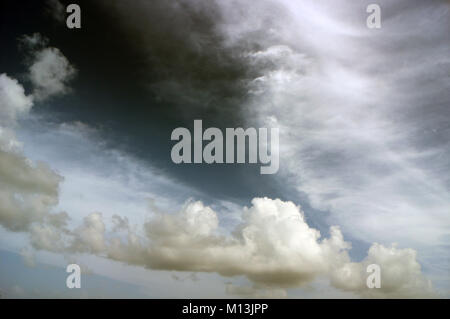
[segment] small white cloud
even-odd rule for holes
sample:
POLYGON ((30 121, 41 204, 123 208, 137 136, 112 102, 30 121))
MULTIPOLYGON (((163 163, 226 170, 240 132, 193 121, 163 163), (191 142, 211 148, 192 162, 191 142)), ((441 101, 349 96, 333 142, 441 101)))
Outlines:
POLYGON ((36 100, 41 101, 53 96, 63 95, 70 92, 70 88, 67 84, 76 76, 76 70, 58 48, 51 47, 47 47, 48 43, 48 39, 37 33, 30 36, 25 36, 21 38, 21 43, 30 54, 29 79, 33 85, 34 89, 33 94, 36 100))

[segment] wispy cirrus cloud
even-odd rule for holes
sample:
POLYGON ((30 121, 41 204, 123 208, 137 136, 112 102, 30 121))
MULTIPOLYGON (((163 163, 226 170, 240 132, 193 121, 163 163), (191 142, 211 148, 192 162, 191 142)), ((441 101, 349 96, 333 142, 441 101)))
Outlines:
POLYGON ((222 5, 224 18, 218 28, 226 37, 230 50, 241 50, 247 63, 260 70, 260 74, 248 83, 248 92, 252 97, 244 105, 251 123, 280 127, 282 179, 289 181, 286 192, 293 187, 297 189, 300 199, 309 201, 313 208, 328 213, 329 223, 341 225, 344 232, 364 241, 396 242, 419 249, 423 261, 436 270, 448 268, 448 258, 440 258, 441 254, 448 256, 446 249, 450 225, 448 221, 449 193, 449 162, 450 146, 447 137, 450 133, 449 90, 448 26, 449 6, 446 1, 434 1, 427 4, 407 1, 392 3, 382 0, 382 27, 378 30, 368 29, 365 24, 365 9, 369 2, 351 3, 343 1, 263 2, 257 5, 239 0, 240 6, 222 5), (255 37, 261 30, 269 30, 267 37, 255 37), (437 256, 430 256, 431 246, 439 251, 437 256), (267 6, 275 6, 278 10, 267 10, 267 6))

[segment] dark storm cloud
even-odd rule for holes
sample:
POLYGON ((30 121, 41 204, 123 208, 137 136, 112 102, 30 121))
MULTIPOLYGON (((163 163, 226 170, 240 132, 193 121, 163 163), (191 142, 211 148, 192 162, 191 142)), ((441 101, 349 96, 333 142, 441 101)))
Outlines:
MULTIPOLYGON (((272 194, 274 189, 267 181, 271 178, 259 176, 259 167, 246 165, 216 165, 212 166, 174 165, 169 157, 172 144, 170 134, 174 128, 181 126, 192 129, 194 119, 202 119, 205 128, 213 126, 221 128, 247 126, 240 110, 247 99, 247 81, 258 76, 258 71, 249 66, 239 50, 224 47, 223 38, 216 26, 222 19, 220 11, 212 1, 207 5, 197 2, 172 2, 159 0, 128 3, 112 1, 79 1, 82 12, 82 29, 70 30, 60 23, 55 23, 60 6, 49 6, 49 2, 27 2, 21 7, 11 1, 5 3, 6 13, 22 16, 21 25, 9 20, 6 41, 7 53, 3 54, 1 66, 7 67, 15 60, 20 60, 15 42, 18 36, 38 31, 50 39, 50 45, 58 47, 79 70, 78 78, 74 85, 74 94, 53 104, 49 103, 33 111, 50 114, 55 122, 81 121, 99 128, 103 131, 106 142, 112 147, 123 149, 149 161, 170 175, 203 191, 225 197, 234 197, 245 199, 259 195, 272 194), (49 7, 56 10, 49 15, 49 7)), ((256 45, 249 42, 239 44, 249 47, 256 45)), ((70 2, 60 1, 64 7, 70 2)))

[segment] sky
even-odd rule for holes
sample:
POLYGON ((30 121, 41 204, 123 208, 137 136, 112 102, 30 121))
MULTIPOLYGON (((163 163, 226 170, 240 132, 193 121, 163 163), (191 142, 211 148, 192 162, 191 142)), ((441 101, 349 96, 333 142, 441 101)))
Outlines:
POLYGON ((9 298, 211 298, 448 298, 450 294, 450 156, 449 1, 379 0, 382 28, 368 29, 366 8, 372 1, 343 1, 233 0, 77 1, 81 9, 81 29, 69 29, 66 25, 68 0, 20 1, 5 0, 0 7, 0 295, 9 298), (171 132, 180 126, 194 131, 194 120, 201 120, 204 128, 279 128, 279 170, 274 174, 260 174, 260 164, 175 164, 171 158, 171 132), (82 289, 68 289, 65 285, 65 267, 72 262, 82 267, 82 289), (366 283, 368 265, 381 266, 381 288, 370 289, 366 283))

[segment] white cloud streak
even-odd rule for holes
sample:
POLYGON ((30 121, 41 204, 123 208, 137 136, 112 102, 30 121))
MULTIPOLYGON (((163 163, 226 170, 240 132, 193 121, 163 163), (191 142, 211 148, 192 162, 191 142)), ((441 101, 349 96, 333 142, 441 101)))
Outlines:
POLYGON ((57 96, 66 94, 70 92, 68 84, 76 75, 76 70, 58 48, 50 47, 46 47, 49 40, 36 33, 30 36, 24 36, 21 40, 23 45, 30 51, 31 61, 29 67, 29 78, 34 88, 33 95, 35 99, 41 101, 49 98, 53 96, 57 96))

